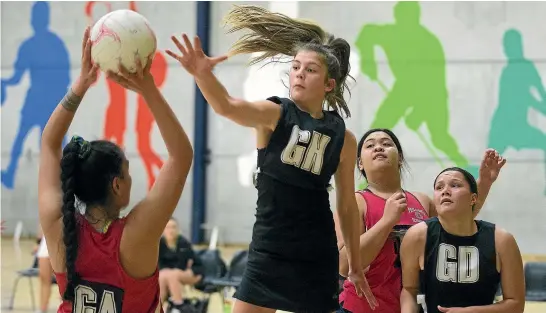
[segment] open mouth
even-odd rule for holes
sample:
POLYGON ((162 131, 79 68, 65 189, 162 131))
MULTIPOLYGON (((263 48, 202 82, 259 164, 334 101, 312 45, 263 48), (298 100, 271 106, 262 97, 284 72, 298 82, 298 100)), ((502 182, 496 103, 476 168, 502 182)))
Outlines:
POLYGON ((441 204, 448 203, 454 203, 449 199, 443 199, 442 201, 441 199, 441 204))
POLYGON ((384 154, 378 154, 374 156, 373 159, 373 160, 380 159, 387 159, 387 156, 384 154))

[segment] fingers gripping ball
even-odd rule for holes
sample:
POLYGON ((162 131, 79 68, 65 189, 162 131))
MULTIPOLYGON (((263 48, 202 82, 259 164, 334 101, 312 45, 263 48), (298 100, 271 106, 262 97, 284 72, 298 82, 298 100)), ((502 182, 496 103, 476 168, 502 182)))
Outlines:
POLYGON ((90 38, 92 43, 91 56, 94 63, 98 64, 101 70, 105 72, 110 70, 118 74, 118 67, 120 62, 129 72, 134 73, 137 69, 135 61, 138 56, 144 68, 148 61, 148 57, 154 54, 157 47, 157 43, 155 34, 146 18, 137 12, 130 10, 116 10, 105 15, 96 22, 91 30, 90 38))

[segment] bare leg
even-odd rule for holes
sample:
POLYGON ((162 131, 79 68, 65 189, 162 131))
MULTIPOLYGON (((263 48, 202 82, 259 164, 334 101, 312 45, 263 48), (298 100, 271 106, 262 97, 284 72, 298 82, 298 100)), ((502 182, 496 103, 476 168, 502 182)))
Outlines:
POLYGON ((52 278, 53 273, 49 258, 39 258, 38 261, 39 270, 40 290, 40 309, 43 313, 47 311, 50 298, 51 294, 52 278))
POLYGON ((160 300, 163 304, 167 299, 168 293, 168 285, 167 280, 168 276, 171 272, 171 269, 164 269, 160 270, 159 275, 160 296, 160 300))
POLYGON ((276 311, 275 309, 271 309, 258 306, 236 299, 233 306, 232 313, 275 313, 276 311))
POLYGON ((167 276, 167 283, 169 292, 173 303, 176 304, 180 304, 183 302, 182 291, 182 284, 178 278, 176 274, 177 270, 173 270, 170 275, 167 276))

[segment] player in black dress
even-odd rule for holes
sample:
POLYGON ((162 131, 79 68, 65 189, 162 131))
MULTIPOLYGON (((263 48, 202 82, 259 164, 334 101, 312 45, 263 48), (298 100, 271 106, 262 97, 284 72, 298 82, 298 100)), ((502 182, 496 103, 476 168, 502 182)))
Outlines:
POLYGON ((330 180, 334 174, 342 230, 350 252, 351 273, 350 277, 360 294, 364 293, 373 302, 373 298, 359 264, 358 247, 359 242, 358 213, 354 193, 354 165, 356 161, 356 138, 346 128, 340 113, 351 115, 343 96, 349 71, 350 46, 345 40, 329 35, 315 24, 294 19, 254 6, 237 6, 225 17, 232 31, 249 30, 250 34, 243 37, 233 46, 232 54, 264 52, 256 61, 281 54, 293 57, 290 75, 290 99, 273 96, 264 101, 250 102, 232 97, 218 81, 212 72, 212 68, 228 56, 212 58, 205 55, 196 36, 193 46, 187 36, 183 35, 184 46, 176 38, 172 38, 182 55, 167 51, 169 55, 178 60, 194 78, 204 96, 215 112, 241 125, 254 128, 257 132, 258 164, 256 183, 258 194, 256 218, 246 271, 242 282, 235 295, 236 301, 233 312, 273 312, 277 309, 296 312, 332 312, 338 308, 338 250, 328 191, 330 180), (322 109, 325 101, 331 110, 322 109))
POLYGON ((401 296, 402 313, 417 313, 419 309, 416 302, 417 293, 424 294, 427 312, 468 313, 492 312, 503 313, 520 313, 524 311, 525 299, 524 282, 522 258, 517 243, 511 234, 489 222, 473 219, 474 204, 477 200, 477 185, 473 176, 462 168, 455 167, 443 170, 436 179, 434 185, 434 201, 439 215, 410 228, 402 241, 401 254, 403 285, 401 296), (503 301, 492 304, 500 282, 502 287, 503 301))

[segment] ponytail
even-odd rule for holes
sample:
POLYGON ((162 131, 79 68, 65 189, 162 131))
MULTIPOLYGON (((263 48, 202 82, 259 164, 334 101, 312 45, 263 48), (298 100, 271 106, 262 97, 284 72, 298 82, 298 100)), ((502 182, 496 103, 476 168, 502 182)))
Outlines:
POLYGON ((63 197, 62 209, 63 223, 63 240, 65 247, 65 261, 67 273, 67 285, 62 299, 69 301, 74 301, 76 287, 79 283, 80 277, 76 270, 76 263, 78 252, 78 227, 77 223, 75 202, 76 182, 77 169, 83 152, 88 152, 90 148, 89 143, 85 142, 82 138, 76 136, 63 148, 63 156, 61 162, 61 178, 63 197))
POLYGON ((236 6, 228 12, 224 19, 224 23, 230 26, 226 33, 233 33, 245 29, 251 31, 243 35, 230 49, 230 55, 260 53, 261 54, 250 59, 249 64, 252 65, 279 55, 294 56, 301 50, 309 50, 319 53, 328 67, 328 78, 336 80, 336 87, 326 95, 325 99, 328 105, 340 114, 350 117, 350 111, 343 95, 347 87, 346 79, 349 75, 350 68, 349 64, 350 46, 344 39, 335 37, 325 31, 316 23, 302 19, 295 19, 279 13, 274 13, 258 6, 242 5, 244 6, 236 6))

